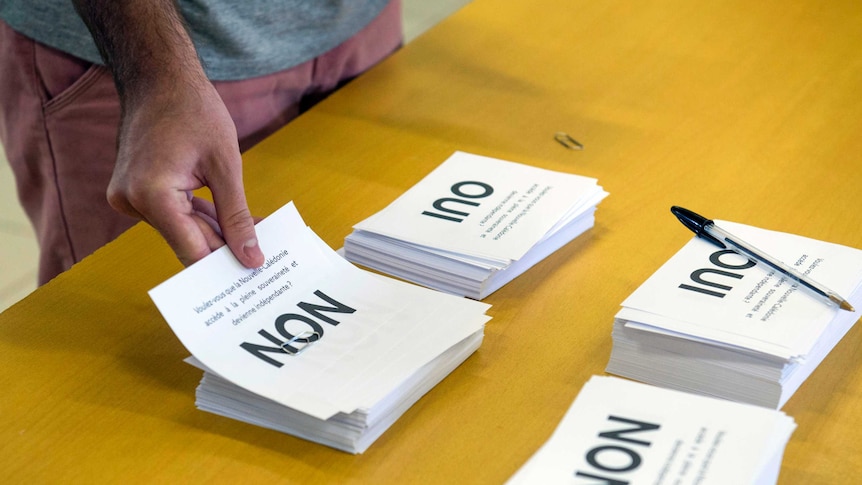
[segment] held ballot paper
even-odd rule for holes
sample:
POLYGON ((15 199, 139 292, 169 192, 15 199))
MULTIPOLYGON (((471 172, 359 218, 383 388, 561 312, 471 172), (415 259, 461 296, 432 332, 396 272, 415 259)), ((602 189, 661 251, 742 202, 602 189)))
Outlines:
POLYGON ((592 485, 596 484, 705 485, 749 484, 765 485, 776 483, 785 446, 796 426, 793 419, 779 411, 669 390, 607 376, 594 376, 585 385, 551 437, 509 481, 508 485, 533 484, 551 484, 592 485))
POLYGON ((481 343, 489 305, 448 295, 363 271, 339 257, 307 227, 291 202, 257 225, 258 239, 267 259, 265 265, 255 270, 242 268, 225 246, 150 291, 150 296, 177 336, 193 356, 188 361, 206 371, 197 391, 198 408, 293 435, 353 453, 362 453, 407 409, 476 350, 481 343))
MULTIPOLYGON (((702 239, 693 238, 622 303, 622 308, 615 317, 611 358, 607 372, 656 385, 775 408, 781 408, 858 319, 861 313, 842 310, 766 266, 754 262, 729 249, 721 249, 702 239)), ((847 298, 856 309, 862 308, 862 250, 793 235, 729 222, 715 221, 722 227, 847 298)))
POLYGON ((410 281, 454 294, 481 300, 594 225, 595 207, 607 194, 593 178, 551 171, 497 159, 460 152, 456 152, 442 164, 383 210, 354 226, 354 231, 346 237, 344 247, 345 257, 352 262, 410 281))

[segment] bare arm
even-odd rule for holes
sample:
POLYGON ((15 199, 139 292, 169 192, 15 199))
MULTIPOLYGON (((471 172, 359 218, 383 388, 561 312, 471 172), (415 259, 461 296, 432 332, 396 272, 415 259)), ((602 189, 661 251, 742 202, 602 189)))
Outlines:
POLYGON ((103 58, 113 74, 121 100, 122 114, 118 140, 118 157, 108 192, 108 201, 118 211, 145 220, 162 234, 184 264, 191 264, 226 242, 239 261, 248 268, 263 265, 264 258, 257 244, 252 218, 248 209, 242 183, 242 169, 235 127, 220 97, 206 76, 174 3, 170 0, 73 0, 76 9, 90 30, 103 58), (192 190, 208 186, 213 194, 214 205, 205 200, 192 197, 192 190))

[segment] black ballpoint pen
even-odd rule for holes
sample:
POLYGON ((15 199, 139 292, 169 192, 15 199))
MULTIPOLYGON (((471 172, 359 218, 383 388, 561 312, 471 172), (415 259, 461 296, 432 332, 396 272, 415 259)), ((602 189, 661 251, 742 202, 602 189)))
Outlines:
POLYGON ((713 221, 689 210, 674 205, 670 210, 681 222, 698 236, 720 247, 726 248, 731 247, 756 262, 762 263, 774 269, 795 282, 821 296, 835 303, 843 310, 855 311, 849 302, 830 289, 820 284, 737 237, 715 225, 713 221))

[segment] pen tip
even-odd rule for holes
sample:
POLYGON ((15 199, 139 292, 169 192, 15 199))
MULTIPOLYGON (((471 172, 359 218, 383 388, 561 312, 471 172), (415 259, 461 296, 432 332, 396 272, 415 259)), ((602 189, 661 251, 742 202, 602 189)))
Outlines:
POLYGON ((855 310, 851 304, 845 299, 841 297, 834 293, 829 292, 827 295, 830 300, 838 305, 840 309, 849 311, 853 312, 855 310))

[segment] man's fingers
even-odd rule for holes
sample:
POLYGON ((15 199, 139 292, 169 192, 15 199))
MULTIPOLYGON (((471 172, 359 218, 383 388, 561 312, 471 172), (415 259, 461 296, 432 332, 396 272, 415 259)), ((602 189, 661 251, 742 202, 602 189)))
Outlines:
POLYGON ((254 226, 254 221, 247 208, 241 209, 230 207, 226 210, 222 205, 217 210, 219 215, 218 222, 225 241, 239 261, 248 268, 256 268, 264 265, 264 256, 259 246, 254 226))
POLYGON ((213 195, 218 223, 225 241, 241 264, 249 268, 256 268, 263 265, 265 258, 258 244, 253 219, 248 208, 243 188, 241 170, 231 175, 212 177, 208 178, 208 182, 213 195))
POLYGON ((191 216, 195 221, 201 234, 203 235, 208 247, 209 253, 225 245, 225 243, 221 236, 217 231, 218 229, 217 222, 206 214, 198 212, 191 216))
POLYGON ((221 242, 219 247, 225 244, 221 230, 218 222, 216 210, 212 202, 198 197, 192 197, 190 200, 192 204, 192 208, 195 214, 208 224, 212 230, 214 232, 218 235, 221 242))
POLYGON ((184 191, 173 191, 159 198, 151 204, 146 204, 138 207, 138 211, 149 224, 159 231, 184 265, 188 267, 224 244, 216 229, 206 219, 211 219, 207 214, 196 211, 192 202, 184 191))

